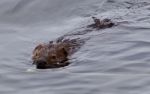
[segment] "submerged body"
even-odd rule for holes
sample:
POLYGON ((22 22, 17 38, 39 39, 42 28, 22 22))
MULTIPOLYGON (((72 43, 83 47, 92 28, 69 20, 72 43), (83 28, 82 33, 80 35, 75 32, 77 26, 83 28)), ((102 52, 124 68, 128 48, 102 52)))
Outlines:
MULTIPOLYGON (((35 64, 37 69, 41 69, 54 68, 58 68, 63 67, 69 65, 68 58, 69 60, 69 56, 70 56, 80 48, 87 40, 87 38, 82 38, 81 36, 79 37, 76 35, 83 35, 89 32, 91 32, 93 31, 88 29, 86 30, 85 30, 72 34, 65 35, 57 39, 56 41, 52 41, 48 43, 44 44, 40 44, 34 49, 32 58, 33 62, 33 64, 35 64), (76 36, 79 38, 72 39, 68 39, 67 37, 69 36, 76 36)), ((104 28, 112 27, 115 24, 108 19, 105 19, 101 21, 99 19, 95 18, 93 18, 94 22, 95 23, 90 25, 87 27, 99 29, 104 28)))

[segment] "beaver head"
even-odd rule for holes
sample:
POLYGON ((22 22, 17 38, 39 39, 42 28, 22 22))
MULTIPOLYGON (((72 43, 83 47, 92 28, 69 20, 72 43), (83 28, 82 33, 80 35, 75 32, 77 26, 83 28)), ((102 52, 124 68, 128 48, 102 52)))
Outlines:
POLYGON ((33 64, 35 64, 37 69, 41 69, 52 68, 57 68, 65 66, 69 64, 69 63, 65 61, 69 60, 67 59, 68 55, 68 53, 66 49, 68 49, 65 47, 67 47, 66 45, 62 43, 57 43, 59 44, 41 44, 36 47, 33 52, 32 61, 33 59, 33 64))

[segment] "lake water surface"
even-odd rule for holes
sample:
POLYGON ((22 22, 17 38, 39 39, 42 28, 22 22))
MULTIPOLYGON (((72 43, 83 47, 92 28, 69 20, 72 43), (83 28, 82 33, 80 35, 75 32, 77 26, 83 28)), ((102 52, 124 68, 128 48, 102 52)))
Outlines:
POLYGON ((150 0, 1 0, 0 3, 0 62, 0 94, 70 94, 150 94, 150 0), (90 38, 82 48, 76 53, 72 57, 70 65, 66 67, 57 69, 37 70, 32 64, 31 57, 32 51, 36 45, 40 43, 47 42, 55 39, 63 35, 77 30, 83 27, 92 23, 91 16, 95 16, 99 18, 109 18, 116 22, 120 23, 116 26, 111 28, 94 31, 91 33, 89 33, 90 38))

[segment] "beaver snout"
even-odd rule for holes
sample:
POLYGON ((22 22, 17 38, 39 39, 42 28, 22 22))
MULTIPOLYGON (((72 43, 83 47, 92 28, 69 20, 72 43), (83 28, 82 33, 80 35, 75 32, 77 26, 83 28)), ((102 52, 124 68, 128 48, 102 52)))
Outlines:
POLYGON ((37 60, 39 61, 34 61, 34 64, 36 64, 36 68, 39 69, 46 69, 46 62, 42 60, 37 60))

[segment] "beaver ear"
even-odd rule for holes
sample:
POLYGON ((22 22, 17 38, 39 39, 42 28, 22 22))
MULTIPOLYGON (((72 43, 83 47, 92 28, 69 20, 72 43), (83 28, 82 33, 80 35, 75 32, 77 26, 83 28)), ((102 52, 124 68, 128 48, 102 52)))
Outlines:
POLYGON ((35 47, 35 51, 37 49, 41 49, 43 46, 43 44, 39 44, 39 45, 35 47))
POLYGON ((68 53, 66 49, 64 48, 61 49, 65 56, 67 57, 68 55, 68 53))

